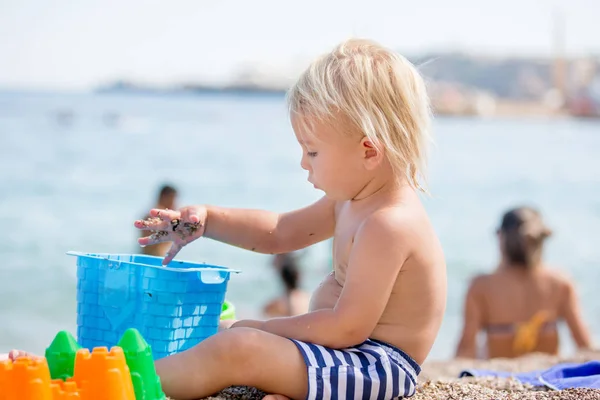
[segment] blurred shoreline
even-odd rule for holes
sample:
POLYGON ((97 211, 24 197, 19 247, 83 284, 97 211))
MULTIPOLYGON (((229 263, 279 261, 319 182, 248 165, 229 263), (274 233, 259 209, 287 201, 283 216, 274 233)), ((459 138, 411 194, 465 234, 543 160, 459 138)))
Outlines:
MULTIPOLYGON (((426 78, 434 112, 439 115, 458 116, 530 116, 600 118, 600 57, 556 58, 493 58, 455 53, 445 54, 430 54, 411 59, 426 78)), ((163 86, 124 80, 119 80, 99 86, 94 92, 108 94, 136 93, 173 94, 221 94, 283 95, 300 71, 276 70, 267 67, 247 66, 225 83, 204 82, 181 82, 163 86)), ((301 70, 300 65, 293 68, 301 70)))

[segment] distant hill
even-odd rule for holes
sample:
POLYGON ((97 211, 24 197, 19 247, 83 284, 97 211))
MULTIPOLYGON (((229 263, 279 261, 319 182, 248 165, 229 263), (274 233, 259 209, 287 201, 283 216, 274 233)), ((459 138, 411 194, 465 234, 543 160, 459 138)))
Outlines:
POLYGON ((466 87, 476 88, 480 90, 488 91, 498 97, 512 99, 531 99, 538 98, 552 87, 552 60, 506 58, 481 58, 458 53, 452 54, 430 54, 411 58, 411 62, 418 66, 420 71, 430 81, 456 83, 466 87))
MULTIPOLYGON (((495 98, 510 100, 529 101, 538 101, 546 95, 553 86, 553 59, 548 59, 507 57, 499 58, 474 56, 460 53, 433 53, 409 58, 416 65, 430 83, 449 85, 465 92, 484 92, 495 98)), ((269 76, 261 76, 246 72, 232 79, 231 83, 223 85, 213 85, 209 83, 185 82, 165 88, 161 88, 121 81, 102 86, 96 90, 101 93, 124 92, 155 92, 166 93, 173 92, 202 93, 224 93, 243 94, 250 93, 279 94, 284 93, 287 88, 285 83, 269 81, 269 76)))

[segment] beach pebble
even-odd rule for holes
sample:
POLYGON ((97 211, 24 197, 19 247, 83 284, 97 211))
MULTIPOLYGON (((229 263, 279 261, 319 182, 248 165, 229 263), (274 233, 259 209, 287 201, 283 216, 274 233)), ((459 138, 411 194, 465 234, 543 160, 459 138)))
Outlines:
MULTIPOLYGON (((515 400, 519 399, 528 400, 600 400, 600 390, 588 389, 573 389, 558 391, 554 391, 541 387, 534 387, 522 384, 514 379, 492 378, 457 378, 461 370, 468 368, 475 368, 516 372, 524 372, 534 370, 545 369, 562 362, 583 362, 600 359, 600 352, 585 352, 566 358, 538 354, 534 354, 515 359, 475 360, 459 359, 444 361, 426 362, 419 378, 419 384, 415 395, 410 400, 460 400, 464 399, 477 400, 515 400)), ((249 387, 232 387, 224 390, 215 397, 210 397, 203 400, 261 400, 266 394, 257 389, 249 387)))

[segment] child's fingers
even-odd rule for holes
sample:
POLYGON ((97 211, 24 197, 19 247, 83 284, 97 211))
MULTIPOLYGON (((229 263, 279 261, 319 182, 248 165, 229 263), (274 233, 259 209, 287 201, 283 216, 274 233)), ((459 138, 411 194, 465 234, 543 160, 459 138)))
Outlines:
POLYGON ((149 213, 151 217, 159 218, 163 220, 168 222, 172 220, 181 218, 181 214, 180 212, 175 210, 159 209, 151 209, 149 213))
POLYGON ((165 265, 169 264, 182 248, 184 244, 177 243, 173 243, 170 249, 169 250, 166 254, 164 259, 163 260, 162 264, 165 265))
POLYGON ((181 220, 192 223, 193 224, 197 224, 201 222, 199 217, 196 213, 196 211, 188 208, 188 209, 183 210, 181 213, 181 220))
POLYGON ((178 221, 181 217, 181 213, 177 211, 171 210, 153 209, 149 211, 150 217, 146 219, 142 220, 137 220, 133 223, 135 227, 141 230, 153 230, 157 231, 166 230, 174 230, 172 228, 174 221, 178 221))
POLYGON ((174 240, 168 236, 170 236, 168 231, 157 231, 147 237, 139 238, 137 243, 143 246, 151 245, 174 240))
POLYGON ((136 220, 133 225, 138 229, 147 231, 151 230, 154 231, 163 230, 167 230, 171 223, 160 219, 155 217, 153 217, 143 220, 136 220))

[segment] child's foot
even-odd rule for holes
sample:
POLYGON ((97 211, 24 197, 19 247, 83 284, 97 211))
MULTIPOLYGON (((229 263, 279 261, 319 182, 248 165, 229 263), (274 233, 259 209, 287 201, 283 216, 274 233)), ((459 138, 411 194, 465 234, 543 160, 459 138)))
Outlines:
POLYGON ((19 358, 27 357, 30 358, 34 359, 43 358, 41 357, 33 354, 18 350, 13 350, 8 353, 8 359, 13 360, 13 361, 19 358))

